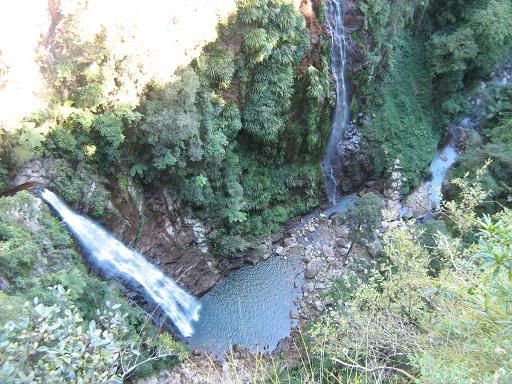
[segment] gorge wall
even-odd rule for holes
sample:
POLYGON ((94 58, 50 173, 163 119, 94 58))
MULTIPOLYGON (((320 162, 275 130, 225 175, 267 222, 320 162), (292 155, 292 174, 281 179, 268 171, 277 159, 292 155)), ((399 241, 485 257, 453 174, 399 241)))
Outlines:
MULTIPOLYGON (((100 220, 121 239, 151 258, 173 277, 195 294, 202 294, 210 288, 230 270, 248 262, 253 263, 269 255, 272 242, 267 236, 262 236, 235 257, 212 256, 211 238, 213 229, 211 225, 205 225, 209 217, 198 219, 197 208, 184 201, 175 188, 166 185, 167 181, 147 183, 122 168, 117 171, 117 177, 103 174, 94 164, 92 168, 84 159, 72 159, 70 168, 61 158, 62 150, 53 148, 46 152, 43 157, 21 166, 14 172, 17 176, 10 186, 32 181, 47 184, 66 198, 69 187, 73 189, 73 197, 67 199, 75 209, 94 215, 96 197, 104 202, 104 217, 100 220), (78 177, 80 182, 75 184, 74 177, 78 177)), ((296 115, 309 100, 301 100, 302 88, 308 86, 305 74, 310 67, 322 71, 321 76, 329 75, 330 67, 323 58, 330 53, 327 31, 322 22, 322 6, 320 0, 302 0, 294 3, 305 18, 309 44, 296 68, 296 89, 291 112, 296 115)), ((161 67, 147 66, 142 62, 137 65, 137 60, 154 56, 154 52, 145 56, 142 52, 135 54, 130 65, 141 68, 141 75, 128 71, 128 75, 118 76, 113 83, 107 83, 105 90, 113 90, 108 97, 109 103, 115 103, 122 99, 132 102, 143 90, 142 86, 148 79, 171 75, 177 66, 184 63, 199 52, 212 32, 206 28, 189 37, 189 46, 180 40, 180 46, 173 49, 184 53, 182 61, 159 60, 161 67), (115 82, 117 88, 111 88, 115 82)), ((63 40, 68 32, 70 19, 67 15, 75 12, 64 2, 49 2, 52 19, 45 41, 45 50, 53 62, 58 62, 70 47, 63 46, 63 40)), ((315 126, 306 128, 316 137, 316 144, 309 157, 307 166, 315 168, 314 172, 320 183, 318 156, 326 139, 330 107, 324 101, 311 107, 311 118, 318 119, 315 126), (312 127, 319 132, 311 132, 312 127)), ((347 2, 345 13, 347 31, 355 35, 361 33, 364 22, 355 2, 347 2)), ((111 30, 118 31, 120 26, 117 20, 110 20, 107 26, 107 49, 120 56, 136 42, 131 40, 120 44, 117 35, 109 36, 111 30)), ((303 143, 295 144, 293 140, 304 141, 310 133, 297 131, 283 152, 289 164, 300 163, 300 147, 303 143)), ((363 69, 362 49, 354 39, 349 39, 350 71, 363 69)), ((233 96, 238 103, 242 103, 240 84, 234 81, 227 90, 220 90, 227 100, 233 96)), ((367 177, 358 172, 343 179, 343 184, 355 188, 367 177)), ((201 9, 202 14, 216 15, 218 21, 233 10, 225 4, 221 10, 201 9)), ((78 22, 78 31, 86 27, 88 18, 98 6, 94 3, 78 22)), ((93 36, 102 20, 97 20, 81 33, 84 36, 93 36)), ((291 216, 305 212, 318 204, 318 200, 314 200, 299 211, 289 210, 291 216)), ((319 183, 315 187, 316 199, 323 199, 323 189, 319 183)), ((180 17, 171 27, 171 31, 180 31, 180 17)), ((72 87, 59 95, 74 98, 72 87)), ((300 188, 290 194, 302 200, 300 188)), ((64 116, 59 121, 48 124, 67 124, 64 116)), ((298 179, 312 176, 299 174, 293 177, 298 179)), ((281 214, 282 208, 279 204, 274 209, 281 214)), ((210 21, 205 26, 216 25, 210 21)), ((276 199, 281 192, 275 191, 276 199)), ((190 12, 195 8, 187 6, 190 12)), ((70 86, 79 87, 75 82, 70 86)), ((352 160, 356 155, 348 155, 352 160)), ((274 236, 274 242, 280 239, 274 236)))

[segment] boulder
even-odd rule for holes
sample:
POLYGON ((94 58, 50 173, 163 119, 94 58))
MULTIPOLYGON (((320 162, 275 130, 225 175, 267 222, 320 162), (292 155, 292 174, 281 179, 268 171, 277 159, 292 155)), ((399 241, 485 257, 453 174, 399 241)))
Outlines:
POLYGON ((275 250, 275 253, 278 255, 282 256, 285 252, 284 248, 281 246, 277 246, 275 250))
POLYGON ((350 233, 350 232, 347 226, 343 225, 338 225, 334 227, 334 231, 337 238, 347 238, 350 233))
POLYGON ((284 239, 284 245, 289 248, 296 246, 297 244, 295 240, 296 239, 289 237, 291 238, 288 238, 284 239))
POLYGON ((383 247, 381 241, 377 240, 374 240, 374 241, 368 244, 367 247, 368 253, 374 258, 375 258, 379 257, 383 250, 383 247))
POLYGON ((310 261, 307 265, 305 271, 305 277, 309 279, 312 279, 316 277, 320 272, 324 265, 324 261, 323 260, 319 258, 315 258, 310 261))
POLYGON ((324 244, 322 247, 322 250, 325 257, 329 259, 330 258, 334 258, 334 251, 332 247, 328 245, 324 244))
POLYGON ((325 308, 323 304, 320 300, 317 300, 314 302, 314 306, 317 311, 322 312, 325 308))

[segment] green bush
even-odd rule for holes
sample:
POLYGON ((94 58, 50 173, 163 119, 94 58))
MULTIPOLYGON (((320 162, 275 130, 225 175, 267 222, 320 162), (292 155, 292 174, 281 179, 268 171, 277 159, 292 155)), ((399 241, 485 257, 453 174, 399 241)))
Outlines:
POLYGON ((123 379, 131 376, 138 367, 152 360, 177 355, 178 351, 173 343, 165 339, 166 346, 160 345, 150 360, 138 357, 142 354, 138 349, 140 345, 127 339, 128 331, 125 322, 125 316, 118 311, 120 305, 107 303, 106 309, 98 312, 98 319, 85 322, 76 307, 68 300, 62 287, 58 286, 53 289, 56 304, 49 306, 42 304, 36 298, 28 311, 28 316, 21 318, 18 322, 10 321, 5 325, 0 336, 0 379, 4 383, 32 382, 37 383, 90 382, 103 382, 122 383, 123 379))

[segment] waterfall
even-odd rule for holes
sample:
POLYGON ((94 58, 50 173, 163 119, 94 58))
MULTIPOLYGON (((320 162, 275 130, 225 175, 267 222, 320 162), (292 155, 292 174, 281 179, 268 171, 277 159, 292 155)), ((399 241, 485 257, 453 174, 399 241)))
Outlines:
POLYGON ((114 277, 128 280, 141 286, 144 290, 146 295, 167 314, 176 327, 183 336, 189 336, 193 335, 192 321, 198 321, 200 305, 196 299, 182 289, 171 279, 165 275, 142 255, 124 245, 99 226, 88 219, 77 214, 71 210, 53 193, 44 188, 40 193, 41 198, 55 210, 86 252, 96 267, 108 277, 114 277))
POLYGON ((345 130, 348 123, 349 114, 348 101, 348 95, 345 78, 346 66, 346 53, 347 49, 343 15, 343 0, 327 0, 326 5, 326 17, 331 38, 332 44, 332 54, 331 65, 336 87, 336 102, 330 135, 328 141, 324 154, 322 163, 322 167, 325 179, 327 194, 329 199, 333 205, 336 203, 338 186, 338 180, 341 178, 343 154, 343 142, 345 130))

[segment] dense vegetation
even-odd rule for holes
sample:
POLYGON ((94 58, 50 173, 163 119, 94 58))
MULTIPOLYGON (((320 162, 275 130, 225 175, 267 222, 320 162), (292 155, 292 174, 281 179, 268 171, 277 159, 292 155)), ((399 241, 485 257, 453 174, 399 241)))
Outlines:
MULTIPOLYGON (((3 132, 0 144, 0 190, 7 185, 17 170, 33 159, 51 160, 50 187, 79 210, 99 219, 105 215, 112 190, 126 187, 127 180, 147 190, 168 189, 180 204, 213 228, 209 241, 217 257, 235 257, 294 216, 318 206, 322 194, 321 155, 329 131, 333 92, 329 74, 330 44, 321 32, 313 47, 303 15, 287 0, 237 0, 237 12, 219 25, 217 39, 207 45, 194 61, 176 71, 167 83, 136 84, 139 75, 129 58, 106 48, 106 34, 100 33, 91 41, 82 39, 75 26, 79 14, 66 17, 51 52, 41 56, 41 67, 48 84, 48 108, 25 118, 16 131, 3 132), (138 84, 139 102, 126 103, 123 95, 129 85, 138 84)), ((512 200, 512 87, 496 84, 477 92, 485 112, 480 132, 471 132, 465 143, 466 150, 450 174, 453 180, 440 218, 422 225, 396 220, 384 236, 384 250, 373 261, 336 282, 328 294, 334 306, 304 331, 302 366, 291 370, 268 369, 265 377, 272 382, 343 383, 471 383, 507 383, 511 381, 512 355, 510 302, 512 289, 512 212, 507 208, 512 200)), ((115 382, 177 362, 183 349, 148 322, 144 312, 121 297, 122 287, 102 281, 87 271, 69 235, 44 205, 25 191, 0 201, 0 382, 115 382)), ((352 38, 365 50, 365 64, 353 79, 352 113, 362 131, 362 147, 371 161, 376 178, 386 177, 398 157, 406 178, 403 193, 419 184, 448 122, 467 110, 469 98, 480 79, 486 79, 512 48, 512 3, 508 0, 362 0, 358 4, 365 18, 364 32, 354 32, 352 38)), ((350 230, 352 245, 374 242, 376 229, 381 225, 384 203, 378 195, 366 194, 342 219, 350 230)), ((322 19, 322 6, 315 17, 322 19)))
POLYGON ((42 382, 54 383, 73 382, 78 377, 91 378, 92 382, 106 382, 106 378, 132 376, 144 360, 159 355, 161 360, 151 359, 139 370, 139 374, 150 372, 164 362, 170 364, 182 354, 183 349, 166 334, 162 334, 150 324, 143 310, 132 306, 121 296, 122 287, 113 282, 106 282, 88 273, 67 231, 39 200, 27 192, 20 192, 16 196, 0 198, 0 265, 2 290, 0 294, 0 379, 1 383, 42 382))
POLYGON ((315 367, 323 361, 325 382, 381 382, 458 383, 462 382, 505 383, 511 380, 511 341, 507 336, 511 317, 506 303, 510 300, 512 243, 510 238, 512 211, 505 209, 492 216, 477 217, 475 210, 488 196, 479 183, 484 174, 480 171, 474 180, 458 179, 454 181, 463 192, 459 201, 446 203, 441 220, 420 228, 414 223, 401 223, 389 230, 384 237, 384 255, 369 274, 353 279, 348 276, 334 298, 338 303, 335 309, 314 326, 309 333, 315 342, 311 346, 315 367), (446 226, 450 228, 448 232, 440 229, 446 226))
POLYGON ((512 32, 512 4, 507 0, 463 1, 411 1, 365 0, 360 6, 365 16, 365 27, 369 34, 366 40, 353 36, 366 50, 368 61, 365 68, 355 78, 356 96, 353 102, 354 116, 363 111, 359 120, 369 155, 373 160, 375 172, 379 174, 390 172, 394 160, 399 157, 407 180, 404 192, 413 187, 426 175, 427 167, 448 122, 468 109, 466 93, 471 90, 477 80, 489 75, 510 51, 512 32))
POLYGON ((80 203, 81 209, 97 217, 102 216, 108 196, 104 186, 107 181, 119 184, 122 177, 131 177, 144 186, 168 186, 184 205, 189 205, 215 228, 211 237, 216 253, 223 257, 233 256, 246 249, 253 239, 269 234, 280 223, 317 205, 321 192, 321 176, 319 160, 330 125, 329 45, 322 41, 317 60, 299 69, 310 43, 304 19, 291 3, 284 1, 238 1, 238 11, 220 26, 218 39, 207 46, 195 61, 175 73, 172 81, 166 84, 151 83, 146 86, 138 106, 120 102, 126 81, 138 75, 129 71, 130 57, 119 58, 105 47, 105 36, 101 33, 92 41, 83 41, 76 31, 74 17, 69 16, 50 56, 42 59, 43 72, 52 88, 49 109, 28 118, 19 131, 7 135, 2 146, 2 176, 34 157, 47 156, 54 158, 56 170, 51 185, 69 203, 80 203))
MULTIPOLYGON (((511 182, 512 176, 512 87, 498 83, 480 90, 478 94, 485 109, 485 117, 478 132, 469 132, 469 137, 466 143, 466 150, 451 171, 450 177, 462 177, 465 173, 475 175, 475 171, 484 165, 488 160, 492 160, 488 172, 482 181, 487 189, 491 192, 489 200, 485 203, 485 210, 491 212, 498 210, 503 206, 510 206, 512 190, 511 182)), ((447 189, 449 194, 455 194, 459 191, 455 185, 447 189)))

